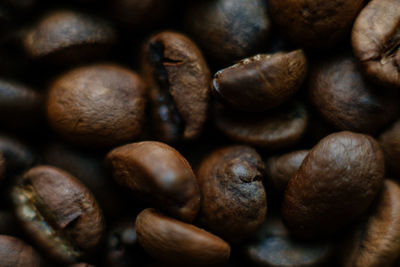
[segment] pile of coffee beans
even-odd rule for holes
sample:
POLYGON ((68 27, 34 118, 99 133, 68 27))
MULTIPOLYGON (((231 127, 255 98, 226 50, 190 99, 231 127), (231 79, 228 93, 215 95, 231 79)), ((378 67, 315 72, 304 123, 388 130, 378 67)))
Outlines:
POLYGON ((1 0, 0 5, 0 267, 101 267, 160 266, 379 267, 400 266, 400 105, 400 0, 394 0, 120 0, 1 0))

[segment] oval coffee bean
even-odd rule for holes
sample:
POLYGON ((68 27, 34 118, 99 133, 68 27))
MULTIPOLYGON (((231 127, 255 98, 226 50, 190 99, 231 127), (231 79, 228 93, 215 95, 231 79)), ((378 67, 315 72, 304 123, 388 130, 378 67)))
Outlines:
POLYGON ((28 168, 32 166, 35 161, 35 156, 33 152, 29 147, 22 143, 18 140, 6 135, 0 133, 0 153, 2 153, 5 160, 6 166, 6 171, 7 175, 10 174, 15 174, 20 173, 24 171, 28 168))
POLYGON ((31 127, 35 126, 44 118, 43 105, 43 98, 41 94, 35 91, 30 88, 16 82, 0 79, 0 122, 4 125, 1 127, 20 128, 29 126, 31 127))
POLYGON ((154 130, 159 140, 164 141, 169 143, 181 140, 190 140, 196 138, 200 135, 207 116, 208 102, 209 96, 211 75, 204 58, 194 42, 185 36, 181 34, 173 32, 162 32, 151 37, 144 47, 143 54, 142 65, 144 77, 150 90, 150 98, 152 106, 152 121, 154 130))
POLYGON ((14 203, 16 215, 31 238, 51 257, 58 261, 71 263, 74 262, 88 251, 96 247, 102 236, 104 225, 103 217, 101 210, 93 196, 85 186, 75 178, 66 172, 57 168, 48 166, 39 166, 31 169, 24 174, 22 178, 22 182, 13 188, 12 195, 12 199, 14 203))
POLYGON ((310 239, 331 235, 347 224, 353 221, 365 212, 380 190, 385 170, 383 153, 377 142, 371 136, 349 132, 338 132, 324 138, 311 150, 294 176, 289 182, 285 192, 282 210, 284 220, 291 233, 301 238, 310 239))
POLYGON ((347 267, 361 267, 384 266, 398 266, 393 264, 400 254, 400 186, 395 182, 387 179, 384 183, 382 192, 375 206, 372 210, 366 222, 359 226, 353 234, 347 239, 347 243, 341 248, 344 255, 342 266, 347 267))
POLYGON ((363 9, 354 24, 352 35, 352 44, 355 55, 360 61, 368 78, 381 85, 389 87, 400 88, 400 42, 398 30, 400 19, 400 2, 396 0, 374 0, 369 2, 367 6, 363 9))
POLYGON ((27 53, 34 58, 41 58, 49 61, 63 64, 72 63, 86 59, 92 59, 101 56, 116 40, 116 34, 113 28, 107 23, 97 18, 93 17, 73 11, 64 10, 66 11, 57 11, 50 13, 41 19, 25 37, 24 42, 24 46, 27 53))
POLYGON ((189 164, 183 156, 173 148, 163 143, 152 141, 146 141, 126 145, 116 148, 109 152, 106 158, 107 163, 111 169, 113 177, 117 182, 131 190, 138 198, 162 208, 178 218, 189 222, 193 221, 200 207, 200 192, 193 172, 189 164))
POLYGON ((273 191, 279 196, 282 196, 289 181, 295 174, 301 165, 305 157, 308 155, 309 151, 307 150, 298 150, 278 156, 271 157, 265 162, 266 168, 266 174, 267 184, 271 186, 273 191))
POLYGON ((225 66, 230 65, 236 60, 242 59, 258 52, 266 45, 266 40, 269 34, 271 26, 270 20, 267 11, 267 6, 264 0, 214 0, 212 1, 195 1, 186 12, 185 17, 185 25, 195 38, 199 44, 216 64, 225 66))
POLYGON ((291 41, 302 47, 317 49, 326 49, 333 46, 344 38, 350 29, 352 24, 363 4, 364 0, 355 0, 351 1, 343 0, 319 0, 315 1, 301 0, 269 0, 270 13, 275 22, 279 25, 282 31, 289 37, 291 41))
POLYGON ((252 148, 245 146, 231 146, 225 148, 219 149, 213 152, 204 159, 199 168, 197 176, 201 192, 201 202, 200 221, 214 233, 231 242, 240 242, 248 238, 259 229, 265 220, 267 211, 267 204, 266 193, 262 181, 265 174, 265 168, 262 160, 258 153, 252 148))
POLYGON ((9 267, 27 267, 25 266, 33 267, 37 267, 41 266, 40 259, 38 255, 32 247, 21 240, 17 238, 5 235, 0 235, 0 266, 9 267))
POLYGON ((349 56, 337 56, 318 63, 317 67, 312 71, 310 79, 309 90, 311 101, 325 120, 338 129, 366 133, 374 133, 389 123, 397 117, 400 110, 397 93, 372 87, 363 77, 354 59, 349 56))
POLYGON ((115 145, 131 140, 139 135, 144 118, 145 100, 145 85, 136 73, 117 65, 107 64, 98 64, 74 69, 59 77, 52 85, 48 93, 47 106, 47 114, 50 125, 62 136, 69 141, 85 146, 104 147, 115 145))
POLYGON ((230 253, 230 245, 218 237, 193 225, 185 223, 179 221, 165 216, 152 209, 146 209, 139 214, 136 220, 136 225, 138 240, 141 245, 151 256, 166 263, 187 266, 193 266, 222 265, 228 260, 230 253))
POLYGON ((289 53, 261 54, 242 60, 238 63, 232 66, 217 72, 214 77, 213 82, 213 92, 218 96, 226 103, 237 109, 247 111, 264 111, 282 104, 300 88, 307 74, 307 60, 302 50, 297 50, 289 53))
POLYGON ((312 242, 306 242, 293 239, 289 234, 282 221, 278 216, 273 216, 268 218, 262 227, 258 232, 255 240, 245 245, 245 252, 250 260, 252 262, 258 266, 283 267, 323 266, 327 264, 333 253, 333 247, 331 243, 326 241, 312 242))
POLYGON ((298 102, 291 102, 277 109, 258 114, 233 111, 229 109, 225 108, 220 105, 216 105, 214 111, 214 122, 217 128, 226 135, 233 140, 260 147, 267 149, 276 149, 288 147, 296 143, 302 138, 306 131, 308 124, 309 116, 305 106, 298 102))
POLYGON ((400 158, 400 120, 398 120, 382 133, 379 137, 379 141, 385 155, 385 160, 387 164, 388 169, 396 175, 396 179, 400 174, 400 164, 399 166, 400 158))

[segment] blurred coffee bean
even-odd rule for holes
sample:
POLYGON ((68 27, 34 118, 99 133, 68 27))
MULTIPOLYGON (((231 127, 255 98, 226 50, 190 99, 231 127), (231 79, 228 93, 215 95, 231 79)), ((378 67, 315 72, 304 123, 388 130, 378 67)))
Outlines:
POLYGON ((40 267, 41 265, 40 259, 38 255, 32 247, 21 240, 11 236, 4 235, 0 235, 0 266, 9 267, 27 267, 25 266, 34 267, 40 267))
POLYGON ((385 155, 385 159, 388 168, 396 177, 400 177, 400 167, 399 163, 400 157, 400 121, 398 120, 387 129, 379 136, 379 141, 385 155))

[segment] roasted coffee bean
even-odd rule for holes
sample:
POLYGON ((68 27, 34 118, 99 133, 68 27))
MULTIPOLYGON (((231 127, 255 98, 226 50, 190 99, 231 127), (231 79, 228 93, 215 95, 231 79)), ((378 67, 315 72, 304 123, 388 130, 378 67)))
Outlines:
POLYGON ((400 174, 400 167, 399 163, 400 157, 400 121, 398 120, 388 129, 383 132, 379 137, 379 141, 385 155, 385 160, 387 164, 388 169, 396 175, 396 179, 400 174))
POLYGON ((21 84, 3 79, 0 79, 0 122, 5 126, 11 128, 23 128, 36 126, 39 124, 40 120, 44 118, 43 105, 43 99, 41 94, 21 84))
POLYGON ((312 239, 332 235, 343 227, 356 219, 365 212, 377 195, 381 187, 385 170, 383 153, 377 142, 371 136, 349 132, 338 132, 330 135, 322 139, 308 154, 294 177, 290 180, 285 192, 282 208, 282 213, 286 224, 291 232, 296 236, 307 239, 312 239))
POLYGON ((114 184, 108 175, 105 167, 103 163, 104 158, 97 153, 93 153, 83 150, 78 150, 60 143, 54 143, 47 146, 44 151, 42 157, 42 161, 44 164, 54 166, 66 171, 81 181, 91 191, 98 201, 105 215, 114 216, 122 212, 123 208, 118 197, 118 191, 114 184))
POLYGON ((165 0, 161 1, 155 0, 109 0, 112 10, 115 19, 125 25, 129 27, 129 29, 135 28, 140 28, 140 29, 152 27, 159 22, 165 17, 169 10, 171 6, 171 0, 165 0))
POLYGON ((52 12, 43 17, 26 35, 24 39, 24 46, 27 54, 36 59, 42 59, 53 63, 68 64, 91 59, 98 57, 104 54, 108 49, 116 40, 116 34, 113 28, 106 22, 100 19, 84 14, 73 11, 62 10, 52 12))
POLYGON ((278 216, 274 215, 268 218, 263 226, 258 232, 256 238, 252 241, 245 245, 244 249, 246 254, 250 261, 258 266, 283 267, 325 266, 325 265, 331 257, 333 253, 333 244, 327 241, 311 242, 300 241, 292 238, 281 220, 278 216))
POLYGON ((211 76, 206 63, 200 51, 194 43, 187 37, 181 34, 173 32, 162 32, 151 37, 146 43, 143 50, 142 61, 142 67, 145 79, 148 85, 152 109, 152 122, 155 134, 158 139, 165 142, 170 143, 176 142, 182 140, 189 140, 197 138, 201 132, 207 116, 208 102, 211 76))
POLYGON ((178 218, 189 222, 193 221, 200 207, 200 193, 195 176, 189 164, 183 156, 173 148, 163 143, 152 141, 146 141, 126 145, 116 148, 107 155, 106 160, 111 169, 113 177, 117 182, 131 190, 139 198, 147 202, 155 205, 165 210, 178 218))
POLYGON ((41 266, 40 259, 38 255, 32 247, 21 240, 11 236, 4 235, 0 235, 0 266, 9 267, 27 267, 25 266, 33 267, 37 267, 41 266))
POLYGON ((93 196, 85 186, 75 178, 63 170, 49 166, 39 166, 31 169, 24 174, 20 184, 15 186, 12 193, 12 197, 15 207, 15 211, 18 218, 29 235, 44 252, 55 260, 70 263, 74 262, 90 250, 95 248, 101 239, 104 227, 103 218, 101 210, 93 196))
POLYGON ((308 113, 305 106, 299 102, 292 102, 277 109, 261 113, 245 113, 232 110, 217 104, 214 109, 214 122, 217 128, 226 135, 233 140, 247 144, 268 149, 274 149, 285 148, 295 144, 302 138, 306 131, 308 124, 308 113))
POLYGON ((400 244, 398 241, 400 238, 400 186, 395 182, 391 180, 385 180, 382 191, 378 200, 366 221, 357 227, 353 234, 348 238, 346 244, 340 247, 344 256, 342 262, 342 266, 349 267, 395 266, 393 264, 400 254, 400 244))
POLYGON ((267 211, 267 204, 266 193, 262 181, 265 174, 265 169, 264 164, 261 158, 255 150, 246 146, 232 146, 216 150, 206 157, 200 166, 197 176, 201 193, 201 202, 200 221, 214 233, 231 242, 238 243, 248 238, 258 230, 265 220, 267 211))
POLYGON ((94 267, 96 266, 85 263, 79 263, 77 264, 71 265, 68 267, 94 267))
POLYGON ((289 181, 295 174, 301 165, 305 157, 308 155, 309 151, 307 150, 298 150, 278 156, 269 157, 265 164, 266 166, 266 176, 267 184, 273 188, 271 190, 279 196, 282 196, 289 181))
POLYGON ((144 119, 145 97, 145 87, 139 76, 134 72, 119 66, 110 64, 98 64, 71 70, 57 79, 50 88, 47 101, 47 116, 52 127, 62 136, 70 141, 84 146, 105 147, 123 143, 137 137, 141 130, 142 123, 144 119))
POLYGON ((4 176, 6 168, 6 164, 5 159, 2 153, 0 151, 0 180, 2 180, 4 176))
POLYGON ((271 25, 267 11, 266 2, 262 0, 213 0, 209 1, 198 1, 192 4, 185 14, 185 25, 213 61, 220 66, 228 66, 236 60, 242 59, 258 52, 266 45, 271 25))
POLYGON ((32 166, 35 161, 35 156, 32 150, 27 146, 18 140, 4 134, 0 134, 0 153, 2 153, 5 160, 6 167, 6 171, 7 175, 10 174, 15 174, 20 173, 32 166))
POLYGON ((221 265, 228 260, 230 253, 230 245, 218 237, 193 225, 185 223, 179 221, 165 216, 153 209, 146 209, 139 214, 136 220, 136 225, 138 240, 141 245, 151 256, 166 263, 187 266, 189 265, 194 266, 221 265))
POLYGON ((309 88, 310 97, 313 104, 325 120, 338 129, 366 133, 374 133, 389 123, 397 117, 400 110, 398 103, 399 94, 393 91, 384 90, 371 86, 371 84, 363 78, 362 74, 353 58, 349 56, 336 56, 318 63, 311 74, 309 88))
POLYGON ((400 86, 400 44, 399 33, 400 13, 400 2, 396 0, 374 0, 369 2, 367 6, 362 11, 355 22, 352 33, 352 44, 355 56, 359 59, 368 77, 373 81, 381 85, 398 89, 400 86))
POLYGON ((283 103, 299 89, 305 79, 307 71, 307 62, 304 54, 300 49, 289 53, 261 54, 242 60, 238 63, 228 68, 218 71, 215 75, 213 81, 213 92, 226 103, 237 109, 247 111, 264 111, 277 106, 283 103))
POLYGON ((303 47, 315 49, 327 49, 333 46, 344 38, 349 31, 355 18, 362 7, 364 0, 358 0, 351 1, 343 0, 319 0, 311 2, 307 0, 269 0, 270 13, 275 22, 279 25, 281 29, 290 39, 294 43, 303 47))

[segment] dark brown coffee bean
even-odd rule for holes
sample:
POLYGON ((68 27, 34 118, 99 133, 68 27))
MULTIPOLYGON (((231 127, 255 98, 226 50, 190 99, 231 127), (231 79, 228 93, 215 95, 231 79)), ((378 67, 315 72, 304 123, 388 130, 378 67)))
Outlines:
POLYGON ((139 29, 148 28, 154 26, 163 19, 171 7, 171 0, 165 0, 161 1, 155 0, 109 0, 112 11, 116 20, 129 27, 129 29, 136 28, 141 28, 139 29))
POLYGON ((213 92, 228 104, 237 109, 247 111, 264 111, 277 106, 283 103, 299 89, 305 79, 307 71, 307 62, 304 53, 300 49, 289 53, 261 54, 245 59, 230 67, 219 71, 215 75, 213 81, 213 92))
POLYGON ((266 45, 266 40, 270 31, 270 22, 265 1, 261 0, 212 0, 210 1, 197 1, 187 10, 185 18, 185 25, 206 52, 218 65, 229 66, 236 60, 242 59, 258 52, 266 45))
POLYGON ((265 174, 265 167, 261 158, 255 150, 246 146, 232 146, 216 150, 206 157, 200 166, 197 176, 201 192, 201 202, 200 221, 214 233, 231 242, 238 243, 248 238, 258 230, 265 220, 267 211, 267 204, 266 193, 262 181, 265 174))
POLYGON ((267 219, 265 223, 259 231, 254 241, 253 241, 245 245, 245 252, 250 260, 258 266, 281 267, 303 267, 324 266, 329 260, 333 252, 333 247, 331 243, 326 241, 314 242, 307 242, 296 240, 291 238, 288 231, 280 218, 276 216, 272 216, 267 219))
POLYGON ((359 59, 368 77, 375 82, 384 86, 398 88, 400 87, 400 45, 398 29, 400 21, 400 2, 396 0, 373 0, 363 9, 354 24, 352 35, 352 44, 355 56, 359 59))
POLYGON ((4 176, 6 169, 6 164, 5 159, 2 153, 0 151, 0 180, 2 180, 4 176))
POLYGON ((0 79, 0 121, 5 127, 16 128, 37 126, 40 120, 44 118, 43 102, 43 98, 41 94, 21 84, 14 82, 0 79))
POLYGON ((107 23, 97 18, 89 16, 85 14, 64 10, 66 11, 57 11, 50 13, 45 16, 34 26, 32 30, 28 32, 24 40, 24 46, 27 53, 34 58, 40 58, 49 61, 62 64, 66 64, 95 58, 105 53, 108 49, 116 40, 116 34, 113 28, 107 23))
POLYGON ((43 164, 54 166, 66 171, 84 183, 97 199, 105 214, 106 215, 114 216, 121 212, 123 208, 118 198, 118 194, 117 189, 108 175, 104 165, 103 167, 104 156, 97 153, 91 153, 87 151, 74 149, 66 145, 59 143, 53 143, 46 147, 42 157, 43 164))
POLYGON ((139 76, 134 72, 119 66, 110 64, 101 64, 77 68, 65 74, 56 80, 50 88, 47 101, 47 116, 52 127, 67 140, 84 146, 105 147, 122 143, 137 137, 140 132, 144 117, 145 99, 145 87, 139 76))
POLYGON ((360 0, 349 1, 345 0, 320 0, 316 1, 300 0, 270 0, 269 3, 271 16, 285 34, 295 43, 303 47, 321 49, 326 49, 333 46, 338 42, 343 39, 350 29, 354 20, 362 6, 364 1, 360 0))
POLYGON ((349 236, 344 246, 340 246, 344 256, 342 260, 342 266, 347 267, 361 267, 384 266, 398 266, 393 264, 400 254, 400 242, 397 241, 400 239, 400 187, 396 182, 389 180, 385 180, 381 194, 370 215, 364 223, 360 224, 350 237, 349 236))
POLYGON ((116 181, 130 189, 139 198, 147 202, 157 205, 178 218, 189 222, 193 221, 200 207, 200 192, 193 172, 189 164, 183 156, 173 148, 163 143, 152 141, 146 141, 126 145, 116 148, 107 155, 106 160, 112 171, 113 177, 116 181))
POLYGON ((14 237, 9 236, 5 235, 0 235, 0 266, 7 267, 27 267, 25 266, 33 267, 37 267, 41 266, 39 257, 35 251, 32 247, 21 240, 14 237))
POLYGON ((298 102, 292 102, 277 109, 258 114, 238 112, 225 108, 220 105, 216 105, 214 111, 214 121, 217 128, 226 135, 233 140, 268 149, 276 149, 288 147, 296 143, 302 138, 306 131, 308 124, 308 113, 304 105, 298 102))
POLYGON ((385 155, 385 160, 387 164, 388 169, 393 172, 396 176, 400 176, 400 164, 399 166, 400 158, 400 120, 398 120, 388 129, 383 132, 379 137, 379 141, 385 155))
POLYGON ((142 59, 142 65, 144 76, 150 91, 149 93, 152 106, 152 122, 156 135, 158 139, 169 143, 181 140, 190 140, 199 136, 206 120, 210 87, 211 76, 206 63, 200 51, 194 43, 188 38, 181 34, 173 32, 162 32, 151 37, 144 47, 142 59))
POLYGON ((24 171, 28 168, 32 166, 35 160, 35 156, 30 148, 18 140, 0 133, 0 153, 2 153, 5 160, 6 166, 6 171, 7 175, 10 174, 15 174, 20 173, 24 171))
POLYGON ((307 150, 298 150, 283 155, 270 157, 266 162, 266 172, 267 184, 271 186, 273 191, 279 195, 282 196, 289 181, 295 174, 301 165, 304 159, 307 155, 309 151, 307 150))
POLYGON ((76 264, 68 266, 71 267, 94 267, 96 266, 85 263, 78 263, 76 264))
POLYGON ((330 235, 357 218, 368 208, 380 190, 385 170, 383 153, 377 142, 371 136, 349 132, 338 132, 330 135, 321 140, 309 153, 294 177, 290 180, 285 192, 282 211, 285 222, 291 232, 299 237, 310 239, 330 235))
POLYGON ((187 266, 189 265, 194 266, 221 265, 228 260, 230 253, 230 245, 218 237, 193 225, 185 223, 179 221, 165 216, 152 209, 146 209, 139 214, 136 220, 136 225, 138 240, 141 245, 152 257, 166 263, 187 266))
POLYGON ((400 110, 398 103, 398 94, 394 92, 372 87, 363 77, 354 59, 349 56, 335 56, 323 62, 319 62, 316 68, 312 71, 310 79, 309 92, 311 100, 314 105, 325 120, 338 129, 366 133, 374 133, 389 123, 397 117, 400 110))
POLYGON ((94 248, 99 242, 102 236, 104 225, 103 218, 101 210, 93 196, 85 186, 75 178, 63 170, 54 167, 46 166, 40 166, 31 169, 25 173, 20 184, 14 187, 12 197, 15 207, 16 214, 25 229, 38 245, 51 257, 60 262, 74 262, 88 251, 94 248))

